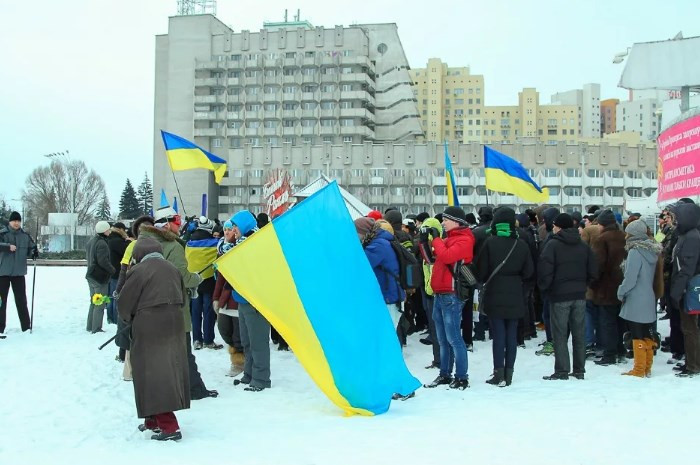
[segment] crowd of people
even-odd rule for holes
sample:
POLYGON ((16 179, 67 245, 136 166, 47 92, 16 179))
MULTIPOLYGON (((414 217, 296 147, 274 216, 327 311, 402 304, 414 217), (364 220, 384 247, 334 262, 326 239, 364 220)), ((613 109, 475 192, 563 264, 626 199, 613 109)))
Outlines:
MULTIPOLYGON (((399 343, 405 347, 409 335, 421 332, 420 343, 432 346, 426 369, 439 369, 437 377, 424 388, 442 386, 460 390, 470 387, 468 357, 475 341, 492 340, 493 374, 484 382, 499 387, 512 386, 518 348, 545 333, 536 355, 554 357, 554 368, 543 380, 585 379, 587 359, 600 366, 613 366, 633 359, 633 366, 621 374, 642 378, 651 376, 656 350, 670 352, 679 378, 690 378, 700 374, 700 331, 697 317, 685 303, 688 282, 700 272, 700 207, 684 198, 661 212, 656 236, 642 217, 634 213, 624 221, 611 210, 592 206, 585 214, 560 212, 557 208, 544 206, 518 214, 510 207, 481 207, 477 216, 453 205, 433 217, 426 212, 405 217, 396 209, 374 211, 354 222, 360 244, 374 273, 399 343), (657 313, 670 320, 671 336, 661 341, 656 330, 657 313)), ((230 251, 266 225, 269 218, 242 210, 223 223, 203 217, 183 220, 171 207, 162 207, 152 216, 139 217, 128 229, 123 223, 98 222, 87 246, 87 279, 91 300, 85 329, 91 333, 101 333, 105 308, 108 323, 116 324, 117 360, 124 363, 123 379, 133 381, 138 417, 145 419, 139 430, 152 430, 154 440, 178 440, 182 437, 174 411, 189 408, 191 400, 218 397, 218 392, 207 388, 199 372, 193 350, 224 348, 215 341, 215 326, 228 347, 227 374, 251 393, 271 388, 270 339, 283 351, 290 348, 269 323, 217 270, 203 280, 204 270, 193 272, 185 254, 194 241, 213 240, 218 257, 230 251), (98 294, 114 297, 107 304, 91 298, 98 294)), ((13 213, 10 230, 0 231, 0 294, 2 305, 0 334, 4 330, 7 289, 12 284, 23 331, 30 327, 22 294, 27 257, 36 256, 36 247, 19 225, 21 218, 13 213)))

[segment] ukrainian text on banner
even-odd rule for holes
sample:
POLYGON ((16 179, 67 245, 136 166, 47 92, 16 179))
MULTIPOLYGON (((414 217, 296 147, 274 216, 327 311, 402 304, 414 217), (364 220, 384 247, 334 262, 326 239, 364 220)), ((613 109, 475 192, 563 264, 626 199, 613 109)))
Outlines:
POLYGON ((657 141, 659 158, 657 167, 658 173, 658 202, 685 197, 700 195, 700 114, 675 125, 661 133, 657 141))

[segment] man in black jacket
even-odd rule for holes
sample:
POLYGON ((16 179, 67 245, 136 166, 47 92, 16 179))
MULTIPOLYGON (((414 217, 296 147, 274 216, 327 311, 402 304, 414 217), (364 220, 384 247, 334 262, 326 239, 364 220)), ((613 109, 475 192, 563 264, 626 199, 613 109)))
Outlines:
POLYGON ((582 241, 572 218, 569 214, 561 213, 553 221, 553 235, 541 252, 538 265, 538 286, 550 303, 550 319, 554 346, 555 364, 555 373, 544 377, 545 380, 564 380, 569 378, 570 364, 568 346, 568 333, 571 332, 573 341, 573 376, 582 380, 585 372, 585 296, 588 284, 596 277, 597 265, 595 258, 589 246, 582 241))
POLYGON ((92 299, 95 294, 108 295, 110 277, 114 274, 116 270, 111 264, 109 246, 107 242, 107 236, 110 232, 110 224, 105 221, 101 221, 96 224, 95 229, 96 235, 89 240, 86 246, 87 272, 85 276, 89 286, 90 292, 90 304, 86 328, 87 331, 93 333, 103 332, 102 327, 105 304, 95 305, 92 299))
MULTIPOLYGON (((478 214, 479 224, 473 229, 473 233, 475 241, 473 252, 473 261, 476 262, 482 247, 489 235, 494 214, 492 207, 488 206, 479 207, 478 214)), ((489 326, 488 316, 484 315, 479 315, 479 319, 474 325, 474 331, 473 340, 480 341, 485 341, 486 337, 485 333, 489 326)), ((466 303, 470 311, 473 306, 473 290, 466 303)))
POLYGON ((675 207, 674 212, 677 228, 678 240, 673 250, 672 259, 673 264, 670 295, 673 307, 679 310, 681 327, 684 338, 686 357, 685 368, 676 376, 685 377, 692 377, 700 374, 700 332, 697 315, 691 315, 686 312, 684 298, 688 282, 692 277, 700 273, 700 233, 698 226, 700 219, 700 207, 692 203, 681 203, 675 207))

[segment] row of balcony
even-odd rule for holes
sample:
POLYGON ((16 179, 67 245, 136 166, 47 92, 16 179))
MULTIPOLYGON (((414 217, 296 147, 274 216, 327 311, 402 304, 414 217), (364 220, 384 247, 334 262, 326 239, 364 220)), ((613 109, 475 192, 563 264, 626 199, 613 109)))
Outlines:
POLYGON ((266 128, 262 127, 256 128, 228 128, 224 127, 220 128, 194 128, 194 137, 215 137, 219 138, 234 137, 288 136, 301 136, 308 135, 331 136, 361 136, 365 138, 373 139, 375 135, 373 130, 366 126, 305 126, 297 125, 294 127, 286 127, 266 128))
POLYGON ((234 121, 249 120, 278 119, 307 119, 330 118, 358 118, 369 121, 374 121, 374 114, 365 108, 343 108, 337 107, 333 109, 324 109, 318 107, 314 109, 303 109, 299 108, 292 110, 243 110, 236 112, 228 112, 224 111, 214 112, 194 112, 194 121, 217 121, 236 120, 234 121))
POLYGON ((284 57, 271 58, 268 56, 261 56, 253 57, 241 56, 239 60, 234 60, 227 57, 217 60, 205 60, 196 62, 195 69, 200 70, 208 70, 215 71, 257 69, 291 67, 291 68, 308 66, 312 67, 361 66, 371 72, 375 72, 374 66, 368 56, 343 56, 339 54, 335 56, 329 56, 317 54, 313 57, 308 57, 298 54, 297 56, 288 58, 284 57))
POLYGON ((323 92, 319 91, 311 92, 282 92, 250 94, 242 93, 235 95, 222 94, 220 95, 194 95, 194 105, 239 103, 243 104, 248 103, 263 103, 267 102, 271 103, 282 102, 302 102, 307 101, 311 102, 328 101, 361 100, 371 107, 375 107, 375 99, 371 94, 364 90, 358 91, 342 91, 337 90, 330 92, 323 92))
POLYGON ((340 73, 326 74, 322 73, 308 74, 297 73, 293 75, 282 75, 268 76, 260 74, 255 76, 233 77, 217 77, 195 78, 195 88, 218 88, 251 86, 274 85, 281 86, 287 84, 294 84, 301 85, 307 83, 335 83, 339 84, 348 83, 359 83, 373 89, 375 85, 374 81, 365 73, 340 73))

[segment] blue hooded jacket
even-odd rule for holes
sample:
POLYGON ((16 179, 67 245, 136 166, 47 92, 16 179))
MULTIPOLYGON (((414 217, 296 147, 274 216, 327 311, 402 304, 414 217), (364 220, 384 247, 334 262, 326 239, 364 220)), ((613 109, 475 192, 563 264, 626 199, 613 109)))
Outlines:
MULTIPOLYGON (((257 227, 257 221, 254 215, 249 210, 242 210, 233 215, 230 221, 239 228, 242 236, 235 244, 238 245, 253 233, 257 227)), ((234 288, 232 291, 233 300, 239 303, 248 304, 247 300, 242 297, 234 288)))
POLYGON ((367 257, 372 267, 382 292, 384 299, 387 304, 393 304, 403 302, 405 298, 405 294, 397 279, 400 272, 398 259, 390 243, 394 238, 389 232, 380 229, 373 240, 364 249, 367 257))

